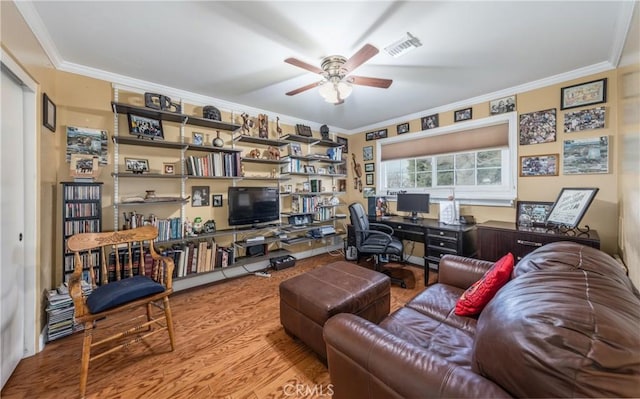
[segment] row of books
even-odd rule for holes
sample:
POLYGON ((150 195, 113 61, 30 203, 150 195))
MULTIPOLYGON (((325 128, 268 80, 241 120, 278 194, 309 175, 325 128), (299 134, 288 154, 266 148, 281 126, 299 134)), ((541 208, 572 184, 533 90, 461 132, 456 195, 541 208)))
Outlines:
POLYGON ((92 232, 98 232, 101 230, 100 225, 100 219, 91 219, 89 220, 72 220, 64 222, 64 232, 69 236, 79 233, 92 232))
POLYGON ((239 152, 227 153, 219 152, 215 152, 204 156, 188 156, 185 161, 186 170, 188 175, 203 177, 238 177, 241 169, 240 161, 241 157, 239 152))
POLYGON ((154 240, 157 242, 181 239, 183 237, 184 229, 184 225, 179 217, 164 219, 160 219, 152 213, 147 217, 143 214, 133 211, 128 213, 123 213, 125 222, 123 226, 125 230, 139 227, 147 225, 154 225, 158 230, 158 237, 154 240))
POLYGON ((169 248, 163 250, 162 254, 173 258, 175 264, 174 277, 184 277, 191 274, 213 271, 213 270, 230 266, 235 262, 235 253, 233 247, 229 247, 219 246, 214 240, 203 240, 196 242, 190 242, 186 244, 177 244, 169 248))
POLYGON ((100 186, 70 185, 65 185, 64 187, 66 200, 100 200, 101 196, 100 192, 101 188, 100 186))
POLYGON ((99 203, 65 203, 64 208, 64 218, 84 217, 88 217, 95 216, 99 215, 99 203))

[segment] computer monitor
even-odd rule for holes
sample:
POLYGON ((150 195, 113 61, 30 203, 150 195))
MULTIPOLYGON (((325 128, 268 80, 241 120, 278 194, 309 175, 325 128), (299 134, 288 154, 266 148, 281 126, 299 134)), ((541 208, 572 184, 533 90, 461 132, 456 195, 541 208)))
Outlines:
POLYGON ((404 217, 415 221, 419 219, 418 214, 419 212, 428 213, 429 211, 429 205, 430 195, 425 193, 397 193, 397 211, 402 212, 410 212, 411 214, 404 217))

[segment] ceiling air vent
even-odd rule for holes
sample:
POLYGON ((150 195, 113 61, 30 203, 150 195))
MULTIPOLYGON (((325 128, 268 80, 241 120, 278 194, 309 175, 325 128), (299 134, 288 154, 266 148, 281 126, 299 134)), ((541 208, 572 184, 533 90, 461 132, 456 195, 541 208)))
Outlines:
POLYGON ((399 40, 384 48, 385 51, 390 55, 395 58, 397 58, 418 47, 422 45, 419 39, 413 36, 407 31, 407 34, 399 40))

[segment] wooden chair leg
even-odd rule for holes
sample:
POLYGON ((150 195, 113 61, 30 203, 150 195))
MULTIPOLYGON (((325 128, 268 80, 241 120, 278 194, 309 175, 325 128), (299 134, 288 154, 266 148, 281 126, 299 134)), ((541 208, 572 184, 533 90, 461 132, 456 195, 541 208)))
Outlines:
POLYGON ((80 397, 84 399, 86 391, 88 376, 88 370, 90 361, 91 353, 91 347, 93 331, 93 322, 84 322, 84 338, 83 343, 81 363, 80 378, 80 397))
POLYGON ((164 297, 163 300, 164 309, 169 337, 170 338, 171 350, 174 351, 175 349, 174 326, 173 323, 171 310, 168 297, 164 297))

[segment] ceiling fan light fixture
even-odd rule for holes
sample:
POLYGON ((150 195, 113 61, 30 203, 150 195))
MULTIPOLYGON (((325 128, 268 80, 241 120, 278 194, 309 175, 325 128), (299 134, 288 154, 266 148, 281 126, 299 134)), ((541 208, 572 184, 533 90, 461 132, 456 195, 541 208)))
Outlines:
POLYGON ((319 92, 325 101, 329 103, 336 104, 341 102, 351 95, 353 89, 352 85, 346 82, 340 80, 338 81, 332 80, 334 81, 326 81, 319 85, 319 92))
POLYGON ((423 46, 419 39, 407 32, 406 35, 397 41, 391 44, 384 49, 388 54, 395 58, 401 57, 402 56, 418 47, 423 46))

